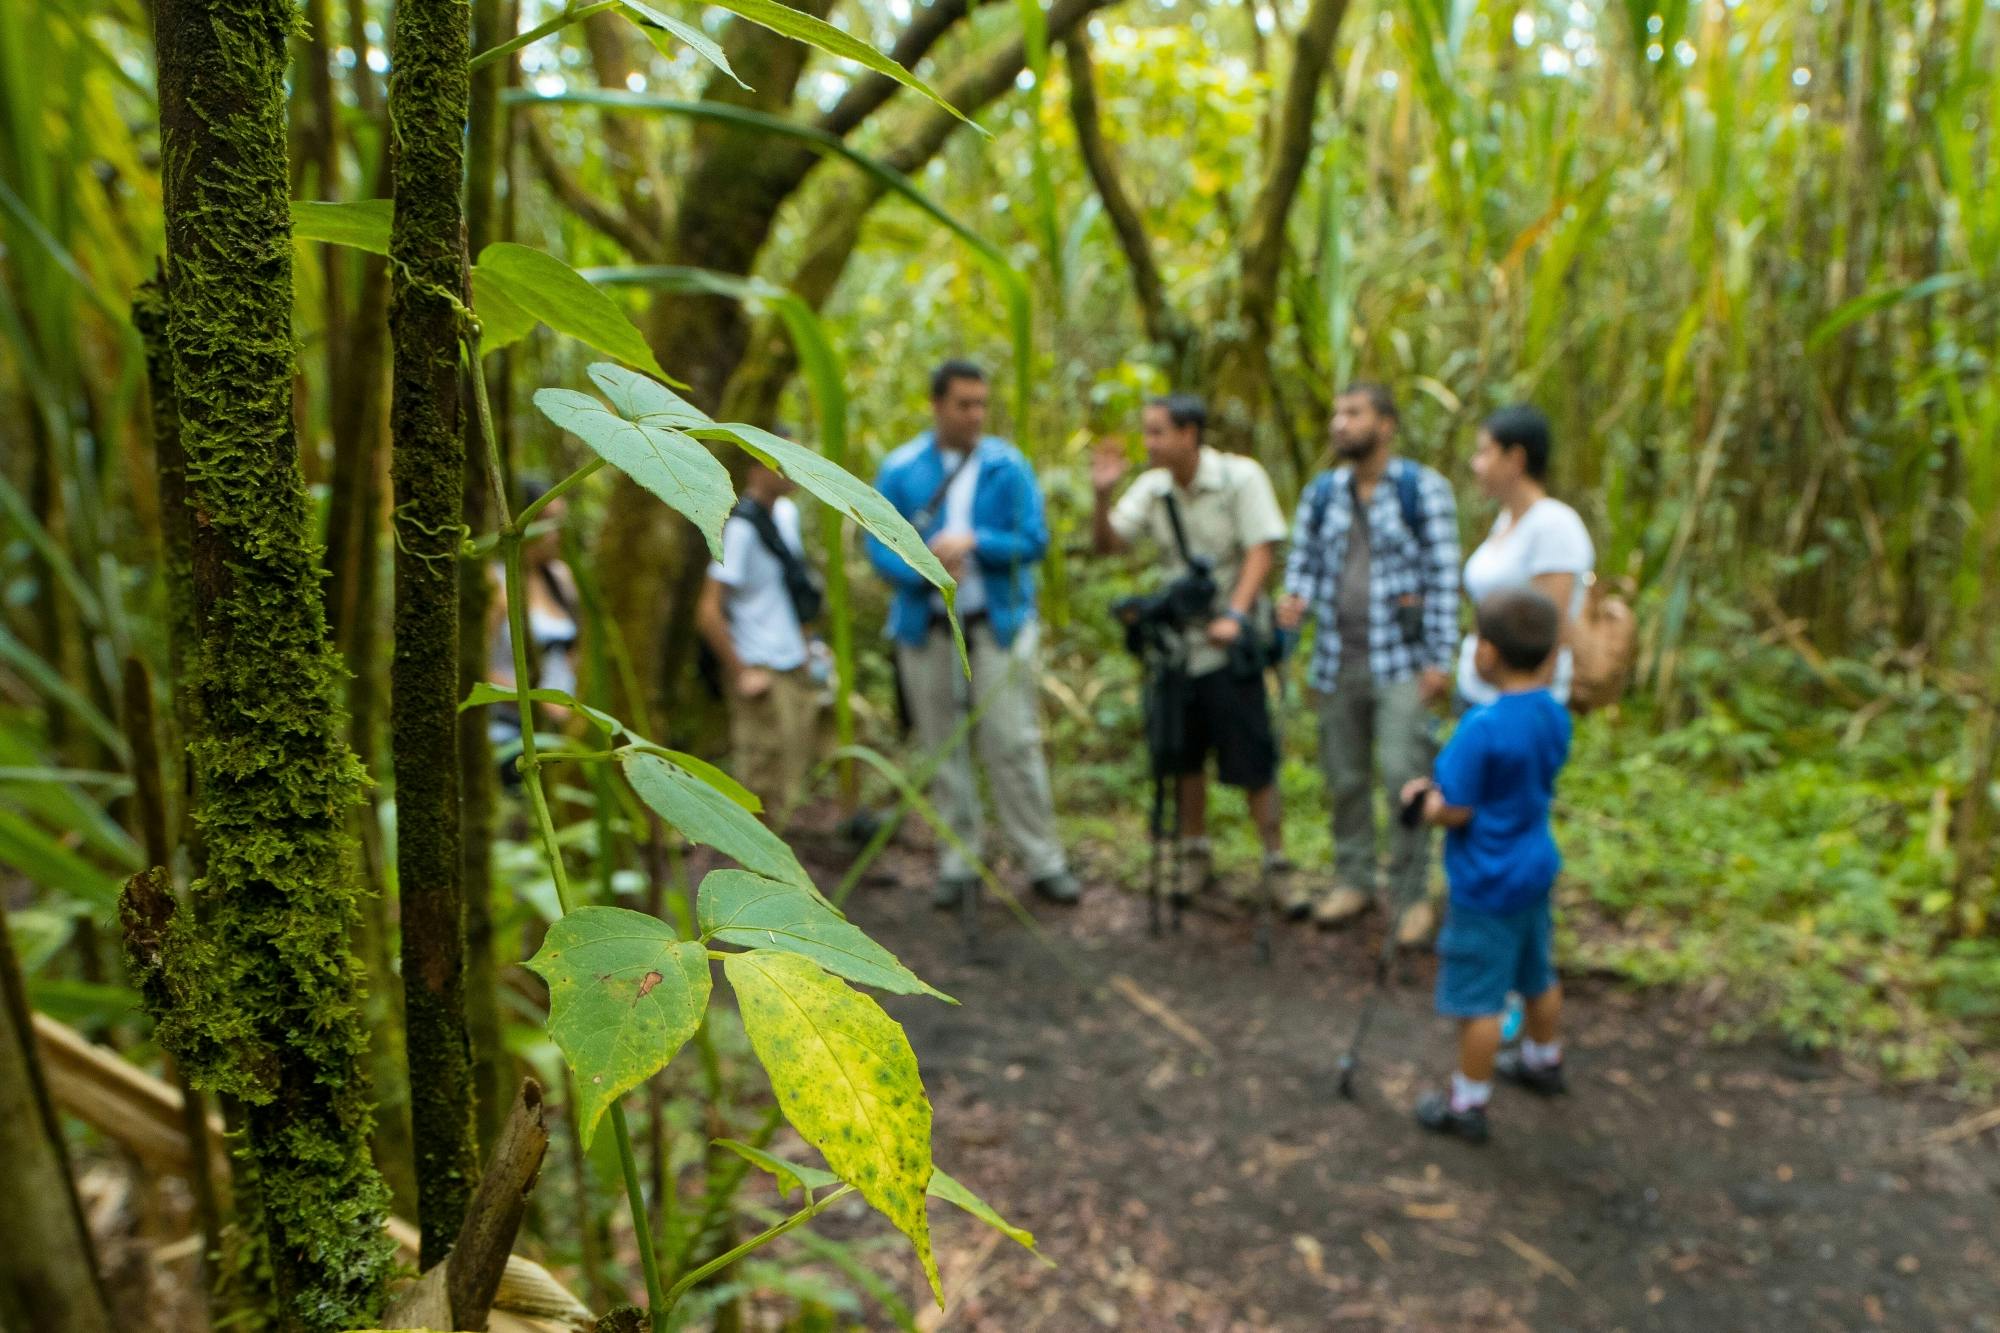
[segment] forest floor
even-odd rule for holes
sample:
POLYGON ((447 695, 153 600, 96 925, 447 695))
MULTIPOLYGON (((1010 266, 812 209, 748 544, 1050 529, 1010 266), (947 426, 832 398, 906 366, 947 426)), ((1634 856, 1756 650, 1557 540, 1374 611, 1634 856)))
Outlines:
MULTIPOLYGON (((936 1160, 1036 1237, 1050 1269, 963 1215, 932 1210, 949 1305, 942 1317, 911 1289, 907 1249, 878 1252, 924 1327, 969 1330, 1629 1329, 1634 1330, 2000 1330, 2000 1128, 1931 1090, 1898 1090, 1776 1043, 1712 1044, 1718 996, 1567 976, 1570 1096, 1546 1102, 1505 1087, 1496 1095, 1491 1143, 1478 1147, 1422 1134, 1409 1115, 1414 1096, 1450 1070, 1452 1031, 1429 1007, 1434 958, 1411 956, 1376 1018, 1350 1103, 1337 1097, 1335 1071, 1369 986, 1380 918, 1339 934, 1280 924, 1272 963, 1258 962, 1251 919, 1216 894, 1187 915, 1181 935, 1148 939, 1144 900, 1094 877, 1079 908, 1032 903, 1032 931, 996 902, 984 905, 979 956, 969 956, 957 918, 928 906, 928 852, 912 845, 887 851, 847 906, 853 919, 961 1005, 896 999, 934 1103, 936 1160)), ((858 1236, 874 1224, 853 1215, 822 1220, 828 1231, 858 1236)))

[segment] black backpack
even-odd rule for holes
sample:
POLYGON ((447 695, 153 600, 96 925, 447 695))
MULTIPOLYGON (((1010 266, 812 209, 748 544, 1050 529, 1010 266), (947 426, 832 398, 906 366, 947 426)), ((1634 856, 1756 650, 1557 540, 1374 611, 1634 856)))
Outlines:
POLYGON ((783 538, 779 532, 772 511, 746 496, 741 499, 730 515, 750 522, 764 548, 780 562, 787 593, 802 628, 818 620, 824 610, 824 589, 819 576, 783 538))
MULTIPOLYGON (((739 500, 729 517, 739 517, 750 523, 762 546, 780 562, 787 593, 802 629, 819 618, 824 608, 823 586, 818 575, 779 533, 772 512, 746 496, 739 500)), ((711 697, 720 699, 726 696, 720 662, 705 640, 697 640, 696 672, 711 697)))

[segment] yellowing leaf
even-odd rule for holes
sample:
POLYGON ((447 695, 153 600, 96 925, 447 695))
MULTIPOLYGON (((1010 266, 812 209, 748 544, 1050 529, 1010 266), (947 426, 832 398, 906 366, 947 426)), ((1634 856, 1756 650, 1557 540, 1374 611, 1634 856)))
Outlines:
POLYGON ((745 1029, 787 1119, 825 1158, 829 1166, 911 1239, 940 1307, 943 1297, 925 1212, 925 1195, 934 1170, 930 1150, 931 1110, 904 1030, 874 1002, 799 955, 756 949, 727 957, 724 970, 736 993, 745 1029))

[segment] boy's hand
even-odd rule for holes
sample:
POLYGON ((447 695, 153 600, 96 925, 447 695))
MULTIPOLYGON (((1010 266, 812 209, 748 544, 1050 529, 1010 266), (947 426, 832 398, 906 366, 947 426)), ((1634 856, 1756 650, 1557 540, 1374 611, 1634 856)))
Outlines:
POLYGON ((735 686, 738 696, 746 700, 756 699, 768 692, 773 683, 773 674, 763 667, 745 666, 738 673, 735 680, 735 686))
POLYGON ((1425 667, 1420 672, 1418 685, 1419 701, 1426 706, 1442 702, 1448 698, 1452 682, 1450 677, 1444 669, 1437 667, 1425 667))
POLYGON ((1417 777, 1406 782, 1399 793, 1399 803, 1404 806, 1408 805, 1422 794, 1435 789, 1432 780, 1426 777, 1417 777))
POLYGON ((1296 630, 1303 622, 1307 608, 1306 598, 1295 594, 1286 594, 1278 600, 1276 607, 1276 620, 1278 627, 1288 632, 1296 630))

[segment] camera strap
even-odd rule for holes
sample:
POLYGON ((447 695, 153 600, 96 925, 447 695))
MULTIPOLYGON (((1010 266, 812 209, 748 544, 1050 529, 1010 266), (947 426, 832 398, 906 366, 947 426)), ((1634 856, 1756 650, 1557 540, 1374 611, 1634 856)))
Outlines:
POLYGON ((1163 495, 1178 555, 1190 570, 1196 568, 1195 561, 1189 549, 1177 500, 1170 485, 1163 495))
POLYGON ((949 491, 963 470, 972 461, 977 445, 964 451, 956 463, 948 469, 939 485, 927 502, 911 515, 911 524, 921 535, 928 536, 927 530, 936 523, 942 506, 949 491))

